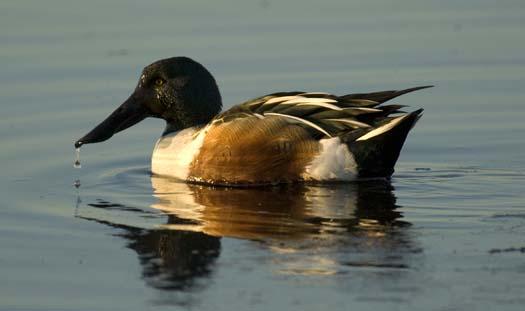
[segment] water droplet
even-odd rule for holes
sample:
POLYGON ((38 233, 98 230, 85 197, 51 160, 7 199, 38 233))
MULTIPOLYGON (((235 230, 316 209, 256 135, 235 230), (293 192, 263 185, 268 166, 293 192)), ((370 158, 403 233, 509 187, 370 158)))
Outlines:
POLYGON ((76 148, 76 155, 74 164, 74 168, 81 168, 80 157, 80 148, 76 148))
POLYGON ((76 188, 78 189, 81 185, 80 180, 76 179, 78 180, 75 180, 73 184, 75 187, 76 188))

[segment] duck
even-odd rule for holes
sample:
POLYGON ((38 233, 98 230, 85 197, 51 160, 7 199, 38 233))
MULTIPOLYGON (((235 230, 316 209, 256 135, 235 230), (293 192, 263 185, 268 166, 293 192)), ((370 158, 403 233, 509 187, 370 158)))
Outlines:
POLYGON ((356 93, 339 96, 322 92, 293 91, 272 93, 246 101, 222 112, 222 100, 218 85, 210 72, 201 64, 188 57, 180 56, 158 60, 144 68, 134 91, 117 109, 74 144, 77 149, 84 145, 101 142, 149 117, 166 120, 165 128, 155 145, 151 159, 151 173, 191 183, 231 186, 248 186, 305 183, 349 182, 364 179, 391 178, 403 145, 408 134, 422 115, 423 109, 408 112, 402 111, 403 105, 384 103, 401 95, 431 87, 427 85, 405 89, 363 93, 356 93))

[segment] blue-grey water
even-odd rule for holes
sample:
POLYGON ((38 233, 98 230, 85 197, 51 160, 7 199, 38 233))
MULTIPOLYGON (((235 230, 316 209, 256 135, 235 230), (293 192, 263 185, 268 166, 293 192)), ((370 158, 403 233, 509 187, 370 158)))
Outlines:
POLYGON ((0 310, 522 310, 525 299, 525 4, 522 0, 332 1, 34 1, 0 1, 0 199, 0 310), (178 55, 188 55, 207 66, 219 82, 226 108, 253 97, 284 90, 324 91, 341 94, 433 84, 437 87, 400 97, 395 102, 425 109, 425 114, 408 138, 390 183, 373 182, 324 186, 294 186, 258 189, 229 189, 187 185, 150 176, 149 157, 164 122, 149 119, 101 144, 85 146, 81 153, 82 169, 73 169, 73 143, 118 106, 133 89, 142 67, 157 59, 178 55))

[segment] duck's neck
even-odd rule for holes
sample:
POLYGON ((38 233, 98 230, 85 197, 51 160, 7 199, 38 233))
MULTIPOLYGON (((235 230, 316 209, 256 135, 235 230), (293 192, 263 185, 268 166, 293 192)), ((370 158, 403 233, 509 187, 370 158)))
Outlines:
POLYGON ((169 111, 161 117, 166 121, 166 127, 162 135, 166 135, 175 132, 188 128, 203 126, 212 121, 215 116, 219 114, 222 106, 219 94, 215 97, 206 98, 203 100, 197 100, 199 96, 193 96, 193 101, 186 105, 169 111), (209 103, 214 103, 213 105, 209 103))
POLYGON ((167 123, 165 128, 161 136, 165 136, 175 132, 179 131, 183 129, 181 126, 170 123, 167 123))
POLYGON ((161 136, 165 136, 175 132, 177 132, 187 128, 202 127, 203 127, 213 119, 213 117, 212 117, 208 119, 210 120, 202 120, 199 122, 194 122, 183 124, 172 122, 167 122, 164 130, 161 136))

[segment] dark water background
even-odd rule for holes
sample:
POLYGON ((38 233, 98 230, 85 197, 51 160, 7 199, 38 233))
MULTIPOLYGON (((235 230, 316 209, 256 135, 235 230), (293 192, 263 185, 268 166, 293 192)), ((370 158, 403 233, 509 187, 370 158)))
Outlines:
POLYGON ((525 300, 525 92, 525 1, 288 1, 261 1, 2 1, 0 5, 0 166, 0 310, 449 310, 522 310, 525 300), (425 115, 408 138, 392 182, 241 190, 189 186, 149 176, 149 153, 164 124, 150 119, 102 144, 86 146, 82 151, 82 170, 73 169, 73 142, 123 101, 133 89, 142 67, 157 59, 186 54, 207 66, 219 82, 226 107, 252 97, 283 90, 325 91, 340 94, 435 84, 436 88, 404 96, 395 102, 425 109, 425 115), (77 190, 72 184, 78 179, 82 185, 77 190))

